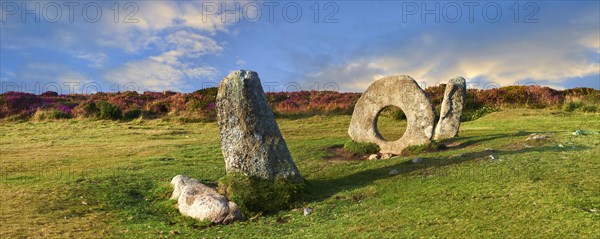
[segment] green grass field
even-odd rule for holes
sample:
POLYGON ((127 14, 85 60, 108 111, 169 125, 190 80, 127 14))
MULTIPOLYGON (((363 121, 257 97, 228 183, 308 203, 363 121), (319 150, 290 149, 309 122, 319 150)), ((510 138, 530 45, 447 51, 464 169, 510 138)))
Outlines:
MULTIPOLYGON (((375 161, 346 161, 324 160, 328 147, 341 145, 349 139, 346 131, 351 116, 317 116, 294 119, 277 119, 295 161, 309 184, 309 194, 305 206, 314 208, 314 214, 303 216, 300 208, 227 225, 211 225, 180 216, 169 199, 168 181, 177 174, 189 175, 207 183, 214 182, 225 174, 216 123, 178 124, 159 120, 123 122, 82 120, 63 120, 51 122, 2 122, 0 126, 0 238, 31 237, 63 237, 86 238, 110 237, 147 238, 401 238, 600 238, 600 135, 574 136, 572 132, 579 129, 600 131, 600 114, 567 113, 547 110, 508 110, 490 114, 462 125, 460 137, 447 142, 449 150, 375 161), (541 142, 524 141, 530 133, 553 133, 548 141, 541 142), (417 165, 410 161, 419 156, 425 160, 417 165), (391 169, 399 169, 400 175, 388 176, 391 169), (490 159, 489 154, 497 156, 497 160, 490 159)), ((396 121, 381 122, 381 131, 392 131, 396 121)))

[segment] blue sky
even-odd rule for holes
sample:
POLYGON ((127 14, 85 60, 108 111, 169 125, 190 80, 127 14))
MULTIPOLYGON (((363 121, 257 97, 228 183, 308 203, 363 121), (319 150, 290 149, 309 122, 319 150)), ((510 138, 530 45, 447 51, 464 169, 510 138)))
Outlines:
POLYGON ((555 88, 590 87, 600 89, 600 3, 596 1, 546 1, 542 2, 502 1, 495 2, 409 1, 289 1, 285 2, 261 1, 218 2, 214 1, 112 1, 80 2, 75 7, 60 1, 3 1, 0 19, 0 91, 18 90, 36 93, 51 90, 61 93, 86 93, 130 90, 145 91, 162 91, 167 90, 189 92, 216 84, 232 70, 245 69, 257 71, 267 91, 317 90, 362 91, 373 81, 387 75, 408 74, 425 87, 435 85, 459 75, 466 77, 470 87, 485 88, 512 85, 536 84, 555 88))

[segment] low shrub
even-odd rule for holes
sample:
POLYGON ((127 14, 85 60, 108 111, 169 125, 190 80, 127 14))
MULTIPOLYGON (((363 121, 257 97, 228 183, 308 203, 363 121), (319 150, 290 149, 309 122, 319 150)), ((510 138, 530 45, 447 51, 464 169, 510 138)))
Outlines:
POLYGON ((581 112, 593 113, 598 112, 598 106, 593 104, 588 104, 581 102, 567 102, 569 103, 564 103, 562 109, 566 112, 583 111, 581 112))
POLYGON ((304 183, 293 183, 283 179, 268 180, 236 173, 229 173, 218 181, 218 191, 229 199, 237 204, 242 212, 243 216, 247 218, 262 214, 271 213, 300 206, 304 199, 306 186, 304 183))
POLYGON ((38 109, 34 114, 32 118, 33 121, 41 121, 54 120, 71 118, 71 115, 62 111, 55 109, 38 109))
POLYGON ((165 101, 156 101, 158 102, 154 102, 150 105, 149 110, 154 112, 160 116, 163 116, 170 112, 169 111, 170 107, 169 106, 169 102, 165 101))
POLYGON ((594 105, 587 105, 583 107, 582 106, 582 111, 589 113, 594 113, 598 112, 598 106, 594 105))
POLYGON ((344 145, 344 150, 355 155, 362 155, 378 153, 380 149, 378 145, 374 143, 368 143, 356 142, 352 140, 348 140, 344 145))
POLYGON ((127 111, 123 113, 123 119, 128 121, 133 120, 140 117, 142 114, 142 110, 140 109, 134 109, 127 111))
POLYGON ((99 101, 97 104, 99 111, 99 118, 102 119, 118 120, 122 118, 122 111, 116 106, 109 103, 105 101, 99 101))
POLYGON ((475 120, 480 118, 490 113, 497 112, 498 110, 489 106, 484 106, 482 107, 474 110, 468 109, 464 111, 461 117, 461 121, 463 122, 475 120))
POLYGON ((141 113, 142 118, 147 119, 155 119, 159 118, 159 116, 155 111, 149 110, 142 110, 141 113))
POLYGON ((89 118, 98 116, 100 111, 99 110, 95 102, 91 101, 85 101, 87 102, 83 102, 74 108, 73 112, 75 116, 80 117, 84 117, 89 118))
POLYGON ((60 95, 56 92, 52 91, 47 91, 41 94, 40 95, 40 96, 45 97, 56 97, 60 95))
POLYGON ((583 106, 583 103, 579 102, 571 102, 567 103, 564 103, 562 109, 567 112, 572 112, 583 106))

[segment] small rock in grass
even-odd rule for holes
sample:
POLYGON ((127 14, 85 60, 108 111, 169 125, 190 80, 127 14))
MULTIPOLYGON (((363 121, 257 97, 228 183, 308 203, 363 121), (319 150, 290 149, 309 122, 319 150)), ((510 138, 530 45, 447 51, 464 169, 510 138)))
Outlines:
POLYGON ((492 160, 496 160, 499 158, 497 156, 493 155, 489 155, 489 156, 492 160))
POLYGON ((457 154, 452 156, 454 157, 452 158, 461 158, 465 155, 461 154, 457 154))
POLYGON ((577 131, 573 132, 573 135, 591 135, 600 134, 600 133, 588 130, 575 130, 577 131))
POLYGON ((390 153, 384 153, 381 155, 381 159, 388 159, 393 157, 394 155, 390 153))
POLYGON ((414 163, 420 163, 424 160, 421 158, 416 158, 411 161, 414 163))
POLYGON ((538 141, 542 141, 547 140, 549 136, 548 135, 538 134, 534 134, 536 133, 532 134, 525 140, 528 141, 534 140, 538 141))
POLYGON ((313 208, 309 207, 307 207, 303 209, 303 215, 306 216, 312 213, 313 212, 313 208))
POLYGON ((486 148, 483 150, 488 151, 495 151, 491 148, 486 148))
POLYGON ((564 145, 560 144, 559 143, 558 147, 563 148, 564 148, 564 145))
POLYGON ((379 159, 379 155, 375 154, 371 154, 368 158, 368 160, 375 160, 379 159))
POLYGON ((390 171, 389 174, 390 176, 394 176, 399 174, 399 171, 396 169, 394 169, 390 171))

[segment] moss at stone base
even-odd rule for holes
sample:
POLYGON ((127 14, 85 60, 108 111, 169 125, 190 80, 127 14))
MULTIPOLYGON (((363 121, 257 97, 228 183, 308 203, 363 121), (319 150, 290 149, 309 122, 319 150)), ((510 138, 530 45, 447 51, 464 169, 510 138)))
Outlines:
POLYGON ((218 191, 239 206, 245 219, 262 213, 270 213, 292 208, 301 205, 304 199, 306 188, 305 183, 293 183, 283 179, 267 180, 251 176, 246 176, 242 174, 230 173, 218 181, 218 191))
POLYGON ((436 141, 429 142, 431 143, 420 145, 416 145, 410 146, 406 148, 403 150, 401 155, 404 156, 414 155, 426 152, 435 152, 448 149, 447 148, 447 146, 436 141))
POLYGON ((356 142, 352 140, 348 140, 344 145, 344 149, 345 151, 355 155, 362 155, 378 153, 380 151, 380 147, 376 144, 374 143, 370 143, 356 142))

